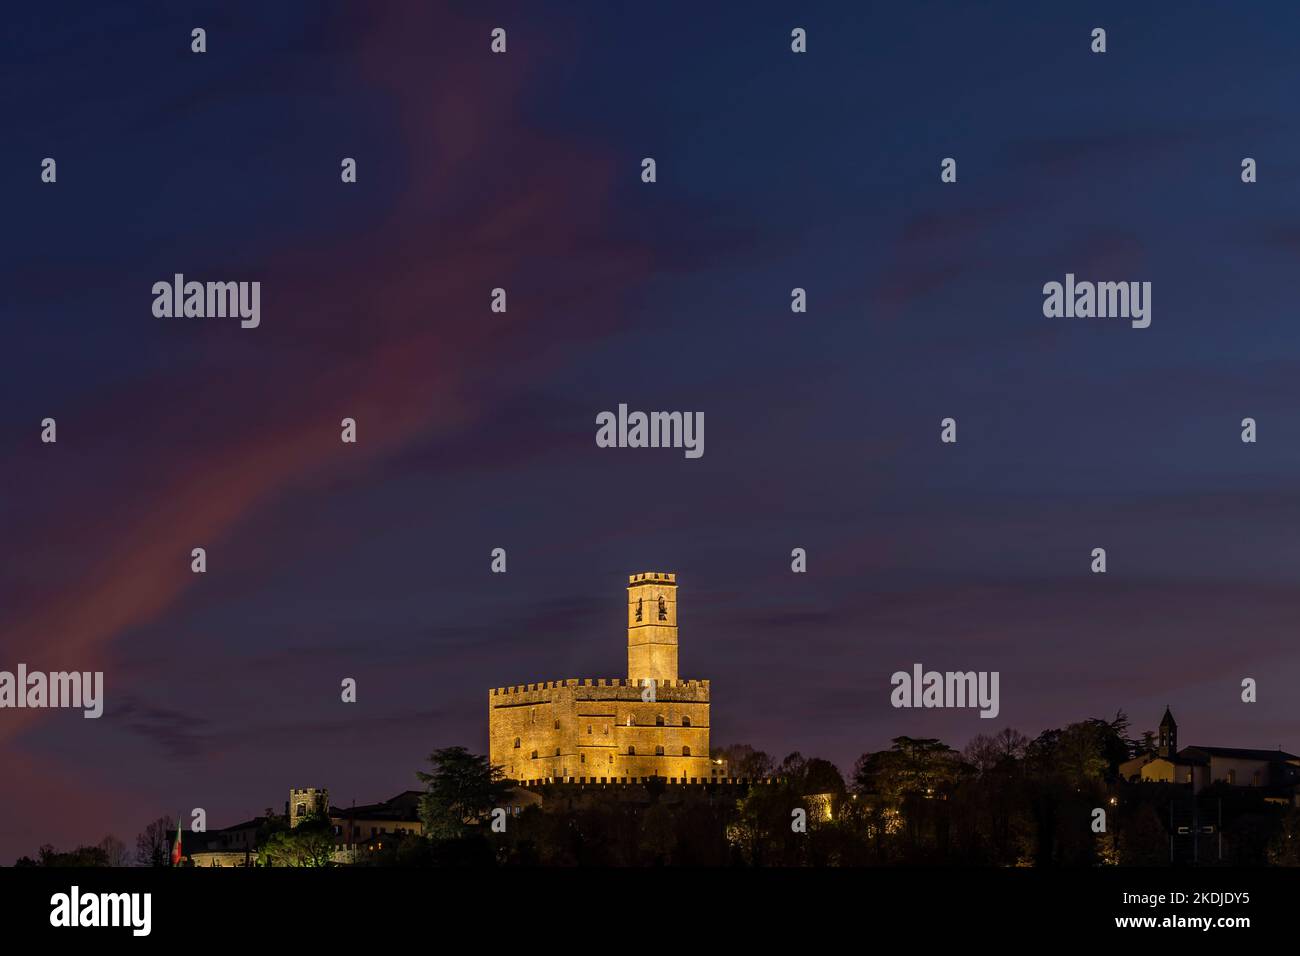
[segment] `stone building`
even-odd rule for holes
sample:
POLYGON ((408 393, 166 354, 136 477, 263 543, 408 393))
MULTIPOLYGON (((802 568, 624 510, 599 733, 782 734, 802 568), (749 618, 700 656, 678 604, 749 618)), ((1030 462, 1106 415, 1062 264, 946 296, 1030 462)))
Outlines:
POLYGON ((626 678, 590 678, 561 680, 494 688, 489 691, 489 754, 491 762, 502 767, 507 779, 519 781, 619 782, 660 776, 672 782, 705 782, 714 775, 709 755, 709 680, 681 680, 678 674, 677 586, 674 573, 631 574, 627 588, 627 641, 628 669, 626 678))
POLYGON ((1282 750, 1233 748, 1199 745, 1179 748, 1177 724, 1168 706, 1159 727, 1158 743, 1154 752, 1140 755, 1119 765, 1119 776, 1125 780, 1189 785, 1194 794, 1214 784, 1224 784, 1231 787, 1258 789, 1267 801, 1295 806, 1300 792, 1300 757, 1282 750))
POLYGON ((276 819, 269 815, 254 818, 248 821, 218 830, 205 832, 185 831, 182 838, 182 852, 191 865, 203 867, 245 867, 258 865, 258 838, 276 819))
POLYGON ((285 806, 285 818, 291 828, 297 827, 299 823, 311 817, 328 815, 330 810, 328 789, 316 788, 295 788, 290 790, 290 796, 285 806))

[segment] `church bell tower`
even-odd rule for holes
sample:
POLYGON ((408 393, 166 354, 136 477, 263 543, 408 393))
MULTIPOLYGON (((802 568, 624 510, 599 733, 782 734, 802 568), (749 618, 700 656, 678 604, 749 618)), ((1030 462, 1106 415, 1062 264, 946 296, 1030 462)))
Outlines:
POLYGON ((1158 743, 1158 755, 1167 758, 1171 758, 1177 754, 1177 725, 1168 706, 1159 726, 1158 743))
POLYGON ((645 679, 677 681, 678 677, 678 648, 676 587, 675 574, 647 572, 628 576, 628 679, 639 682, 645 679))

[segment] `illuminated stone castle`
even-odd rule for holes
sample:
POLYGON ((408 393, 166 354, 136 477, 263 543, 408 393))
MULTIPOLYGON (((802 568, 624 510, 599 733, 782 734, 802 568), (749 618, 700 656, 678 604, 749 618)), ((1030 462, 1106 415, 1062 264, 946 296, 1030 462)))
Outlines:
POLYGON ((712 777, 709 756, 709 680, 679 680, 676 581, 672 573, 643 573, 630 576, 627 588, 628 678, 591 678, 556 681, 490 689, 489 696, 490 761, 502 767, 507 779, 521 781, 611 782, 658 776, 674 782, 706 782, 712 777))

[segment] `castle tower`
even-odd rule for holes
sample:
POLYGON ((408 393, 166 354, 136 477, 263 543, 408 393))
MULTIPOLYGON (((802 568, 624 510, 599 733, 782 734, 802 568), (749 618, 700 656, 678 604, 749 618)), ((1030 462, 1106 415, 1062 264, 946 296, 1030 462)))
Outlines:
POLYGON ((324 789, 310 788, 296 788, 291 790, 288 805, 287 817, 291 828, 296 827, 299 823, 317 813, 328 815, 330 809, 329 804, 328 791, 324 789))
POLYGON ((676 587, 675 574, 646 572, 629 576, 628 593, 628 679, 638 682, 645 679, 677 681, 678 677, 678 647, 676 587))
POLYGON ((1170 758, 1177 754, 1177 725, 1167 705, 1165 713, 1159 726, 1158 745, 1158 756, 1170 758))
POLYGON ((528 784, 564 783, 633 783, 653 776, 671 784, 708 783, 717 767, 710 759, 710 681, 682 679, 678 675, 676 574, 650 572, 631 575, 627 584, 628 628, 628 679, 590 678, 545 681, 489 689, 489 761, 510 779, 528 784), (649 695, 645 683, 655 681, 655 692, 649 695))

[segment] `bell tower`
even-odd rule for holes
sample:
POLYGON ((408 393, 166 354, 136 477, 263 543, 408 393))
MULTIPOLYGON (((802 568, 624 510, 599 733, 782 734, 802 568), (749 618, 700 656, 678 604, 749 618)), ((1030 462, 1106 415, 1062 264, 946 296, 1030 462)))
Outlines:
POLYGON ((647 572, 628 576, 628 679, 639 682, 644 679, 677 681, 678 677, 678 641, 675 573, 647 572))
POLYGON ((1167 758, 1171 758, 1177 754, 1177 725, 1168 706, 1159 726, 1158 741, 1158 755, 1167 758))

